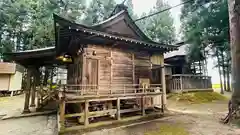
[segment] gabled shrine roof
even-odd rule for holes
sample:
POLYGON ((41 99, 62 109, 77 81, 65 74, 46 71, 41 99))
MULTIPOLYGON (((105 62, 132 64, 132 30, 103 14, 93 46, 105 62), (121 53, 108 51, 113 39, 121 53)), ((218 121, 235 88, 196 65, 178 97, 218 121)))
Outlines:
MULTIPOLYGON (((114 15, 106 20, 92 26, 87 26, 73 22, 70 21, 59 16, 54 14, 55 27, 56 25, 61 27, 59 28, 61 29, 54 28, 57 29, 56 34, 58 31, 58 35, 56 35, 56 44, 57 54, 59 50, 60 47, 60 50, 65 50, 67 49, 66 44, 70 42, 71 41, 62 41, 63 38, 73 34, 78 34, 81 41, 86 41, 89 43, 94 40, 102 41, 110 41, 106 44, 113 42, 112 41, 122 42, 131 46, 131 48, 133 44, 135 48, 140 48, 147 51, 150 50, 156 52, 160 51, 164 52, 176 50, 178 46, 174 45, 167 45, 162 43, 158 43, 151 40, 145 35, 133 21, 126 11, 122 11, 114 15), (60 35, 60 37, 57 36, 60 35), (63 44, 61 45, 58 44, 63 44)), ((71 40, 70 38, 67 40, 71 40)))
POLYGON ((133 38, 137 39, 151 42, 152 40, 147 37, 144 33, 135 23, 130 16, 126 10, 123 10, 103 21, 93 25, 92 26, 93 29, 97 29, 103 31, 116 34, 133 38))

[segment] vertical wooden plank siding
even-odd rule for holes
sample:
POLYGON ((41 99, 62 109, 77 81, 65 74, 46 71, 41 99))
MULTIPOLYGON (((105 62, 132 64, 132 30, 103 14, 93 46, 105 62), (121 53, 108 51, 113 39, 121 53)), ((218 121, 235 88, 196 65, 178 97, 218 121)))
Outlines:
MULTIPOLYGON (((74 84, 80 84, 82 81, 82 54, 77 55, 77 58, 75 58, 74 63, 74 74, 73 72, 74 80, 74 84)), ((81 88, 79 87, 76 89, 78 90, 81 88)))
POLYGON ((71 85, 75 85, 75 86, 68 86, 68 89, 71 90, 75 90, 82 94, 82 91, 79 90, 83 89, 79 86, 76 86, 77 83, 78 84, 82 84, 83 82, 83 73, 82 75, 83 69, 82 70, 83 66, 83 60, 84 56, 83 55, 85 54, 79 54, 75 56, 74 59, 73 63, 69 64, 67 68, 67 84, 71 85))
MULTIPOLYGON (((97 77, 97 81, 90 82, 93 85, 98 85, 97 89, 101 90, 99 94, 119 93, 125 83, 126 87, 126 91, 133 87, 128 85, 137 84, 140 78, 146 78, 151 79, 151 58, 149 53, 140 51, 141 52, 119 49, 110 47, 95 45, 87 45, 87 48, 84 49, 82 56, 82 65, 81 84, 83 85, 88 84, 86 78, 87 73, 89 69, 87 68, 88 64, 87 63, 87 59, 94 59, 98 61, 97 67, 97 77)), ((154 56, 156 60, 161 61, 162 55, 159 57, 154 56)), ((80 82, 78 81, 75 83, 79 84, 80 82)), ((71 75, 75 78, 77 76, 71 75)), ((160 65, 160 61, 158 65, 160 65)), ((130 91, 133 92, 135 91, 130 91)))
POLYGON ((149 78, 150 80, 151 76, 150 74, 151 72, 150 65, 151 67, 150 55, 146 52, 134 52, 135 56, 134 56, 135 72, 135 77, 136 81, 139 81, 140 78, 149 78))
POLYGON ((94 59, 98 61, 97 68, 98 68, 97 72, 98 76, 98 81, 93 85, 98 85, 98 89, 100 90, 102 90, 98 92, 102 94, 106 94, 110 93, 109 88, 111 80, 111 61, 110 52, 111 54, 110 48, 100 46, 92 45, 88 45, 88 48, 86 48, 86 55, 87 59, 94 59))
MULTIPOLYGON (((113 75, 112 84, 114 87, 115 85, 114 90, 116 93, 120 93, 120 91, 118 91, 123 89, 123 84, 127 85, 125 87, 126 90, 133 87, 129 87, 129 85, 133 84, 132 73, 133 68, 132 63, 132 56, 131 52, 130 52, 126 50, 116 49, 112 49, 112 55, 113 61, 112 65, 113 71, 112 69, 113 75)), ((125 92, 129 92, 131 91, 127 91, 125 92)), ((121 92, 123 92, 122 90, 121 92)))

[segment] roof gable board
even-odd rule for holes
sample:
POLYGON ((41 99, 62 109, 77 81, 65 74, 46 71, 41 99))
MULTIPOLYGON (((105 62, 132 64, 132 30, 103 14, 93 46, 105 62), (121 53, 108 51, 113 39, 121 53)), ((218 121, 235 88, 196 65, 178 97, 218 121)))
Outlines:
POLYGON ((115 15, 99 23, 92 26, 93 28, 97 29, 110 33, 119 34, 117 35, 126 36, 132 38, 139 39, 145 41, 151 41, 141 30, 134 22, 129 15, 127 11, 123 10, 115 15))

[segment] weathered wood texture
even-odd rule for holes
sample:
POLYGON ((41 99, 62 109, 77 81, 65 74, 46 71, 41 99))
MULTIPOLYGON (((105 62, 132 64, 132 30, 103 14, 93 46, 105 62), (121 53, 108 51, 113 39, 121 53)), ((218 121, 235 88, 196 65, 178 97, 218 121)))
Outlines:
POLYGON ((212 89, 211 77, 207 76, 195 75, 189 75, 179 74, 175 74, 177 75, 173 75, 170 81, 171 87, 171 91, 181 91, 194 90, 198 90, 200 91, 206 89, 212 89))
MULTIPOLYGON (((82 60, 83 55, 78 55, 78 56, 74 58, 74 60, 73 64, 69 64, 68 66, 67 79, 67 83, 70 84, 78 84, 82 83, 82 68, 83 58, 82 60)), ((80 89, 76 87, 74 88, 67 88, 70 89, 80 89)))
POLYGON ((14 74, 16 70, 16 64, 14 63, 10 63, 0 62, 0 74, 14 74))
MULTIPOLYGON (((130 84, 134 84, 138 83, 139 78, 150 78, 151 69, 150 68, 151 64, 150 59, 150 55, 145 52, 136 52, 118 49, 109 47, 105 47, 93 45, 88 45, 85 56, 87 60, 86 64, 82 66, 86 71, 84 75, 86 79, 86 85, 98 85, 98 87, 93 87, 89 88, 93 91, 96 89, 103 89, 102 93, 103 92, 107 92, 117 93, 119 89, 132 89, 132 86, 126 86, 130 84), (97 80, 92 80, 94 78, 97 80), (96 61, 93 63, 91 62, 96 61)), ((70 77, 74 81, 76 76, 70 77)), ((72 80, 68 83, 73 82, 72 80)))
MULTIPOLYGON (((137 94, 143 90, 141 85, 134 85, 137 84, 141 84, 144 83, 139 80, 149 80, 143 84, 162 84, 162 72, 161 68, 156 68, 152 69, 153 64, 158 65, 163 65, 163 59, 162 55, 157 56, 151 55, 147 52, 132 51, 124 49, 119 49, 111 47, 95 45, 89 45, 84 49, 84 53, 74 58, 74 64, 69 66, 68 80, 68 84, 76 84, 76 86, 68 86, 68 90, 79 90, 82 96, 87 95, 95 95, 124 94, 122 95, 131 94, 137 94), (84 74, 82 77, 80 73, 84 74)), ((144 101, 144 106, 149 107, 155 104, 161 104, 159 99, 159 103, 155 103, 152 97, 146 97, 144 101)), ((137 103, 141 104, 142 101, 136 100, 137 103)))

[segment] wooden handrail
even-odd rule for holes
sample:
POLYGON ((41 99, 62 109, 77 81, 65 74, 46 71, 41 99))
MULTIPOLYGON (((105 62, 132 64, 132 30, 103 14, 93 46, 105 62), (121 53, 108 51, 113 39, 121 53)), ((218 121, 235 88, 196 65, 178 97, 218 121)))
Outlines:
MULTIPOLYGON (((124 89, 113 89, 116 91, 123 91, 124 92, 125 90, 125 93, 129 91, 141 90, 150 89, 155 89, 158 87, 151 87, 147 88, 143 88, 129 89, 131 88, 127 89, 126 88, 124 89)), ((105 92, 109 92, 109 90, 103 89, 95 89, 93 90, 89 89, 90 91, 88 92, 93 92, 100 91, 105 92)), ((70 90, 69 89, 64 92, 72 92, 76 93, 84 89, 70 90)), ((163 89, 161 88, 157 88, 161 90, 163 89)), ((63 90, 58 90, 61 91, 63 90)))
POLYGON ((199 75, 185 74, 175 74, 171 76, 174 77, 178 77, 182 76, 187 77, 210 77, 211 79, 211 76, 207 76, 199 75))
MULTIPOLYGON (((58 86, 65 86, 63 85, 68 86, 74 86, 72 87, 77 86, 75 87, 80 86, 80 87, 83 86, 90 86, 88 87, 93 86, 124 86, 122 85, 129 86, 143 86, 140 84, 110 84, 112 85, 108 84, 102 84, 96 85, 98 84, 94 85, 89 85, 75 84, 62 84, 58 86)), ((162 84, 147 84, 150 86, 162 86, 162 84)))

